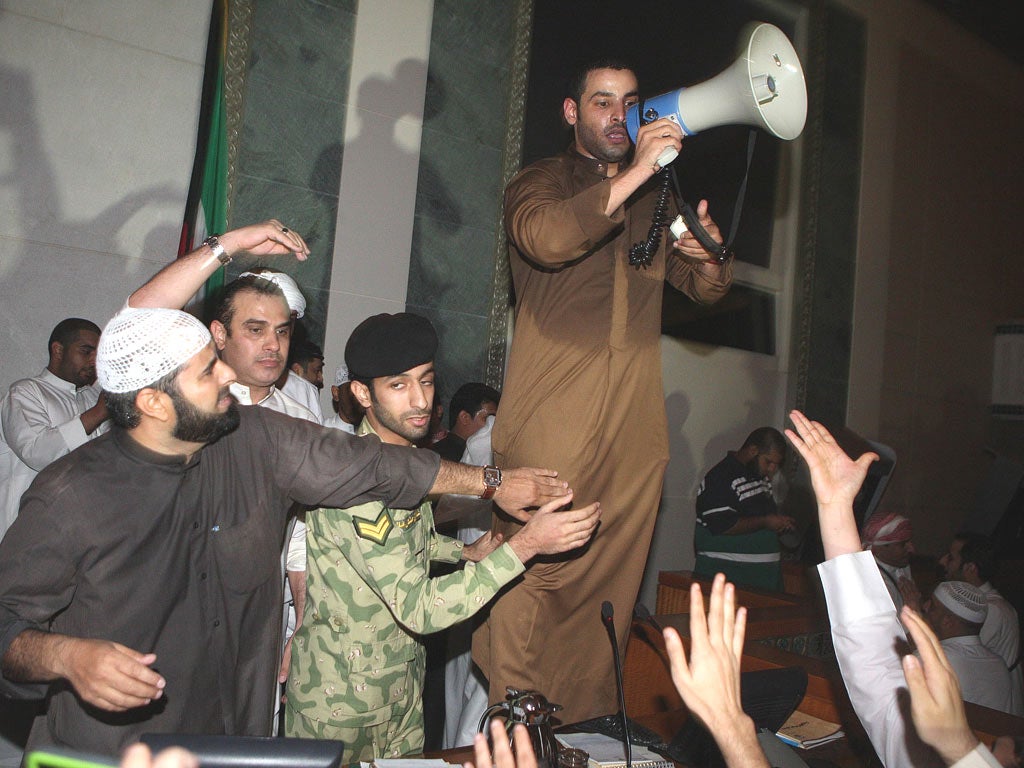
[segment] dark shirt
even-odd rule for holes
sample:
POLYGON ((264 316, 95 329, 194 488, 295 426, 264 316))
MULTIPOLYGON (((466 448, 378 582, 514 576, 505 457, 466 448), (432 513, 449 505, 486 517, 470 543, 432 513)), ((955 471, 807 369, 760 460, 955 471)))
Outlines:
POLYGON ((460 462, 465 451, 466 445, 466 441, 458 435, 449 431, 446 437, 428 446, 429 449, 439 454, 442 459, 455 462, 460 462))
POLYGON ((239 429, 197 453, 189 460, 152 453, 117 428, 44 469, 24 496, 19 516, 0 544, 0 656, 20 632, 31 627, 72 636, 112 640, 133 649, 158 655, 154 667, 168 682, 163 696, 148 706, 113 715, 82 704, 66 683, 29 686, 0 679, 0 692, 24 696, 50 694, 47 718, 36 721, 28 745, 54 743, 110 755, 148 731, 269 735, 280 647, 282 587, 280 558, 287 512, 293 501, 306 505, 346 507, 377 499, 399 508, 414 507, 434 483, 439 464, 436 454, 385 445, 255 407, 242 407, 239 429))
POLYGON ((705 526, 712 534, 718 535, 728 531, 740 518, 762 516, 775 513, 777 509, 772 493, 772 487, 769 479, 753 474, 730 452, 724 459, 707 472, 700 486, 696 504, 698 524, 705 526))

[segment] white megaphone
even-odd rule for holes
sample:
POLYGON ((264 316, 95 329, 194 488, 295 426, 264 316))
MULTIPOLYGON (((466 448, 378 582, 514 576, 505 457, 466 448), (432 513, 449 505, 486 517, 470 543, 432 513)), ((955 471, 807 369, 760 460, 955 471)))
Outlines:
MULTIPOLYGON (((747 124, 761 127, 778 138, 792 140, 799 136, 804 126, 807 109, 806 85, 800 61, 790 41, 780 29, 768 23, 754 22, 746 27, 740 37, 740 54, 732 65, 710 80, 647 99, 629 109, 626 116, 627 131, 635 144, 640 125, 661 118, 667 118, 680 125, 685 135, 693 135, 708 128, 730 124, 747 124)), ((657 163, 663 167, 674 160, 679 152, 668 147, 659 158, 657 163)))

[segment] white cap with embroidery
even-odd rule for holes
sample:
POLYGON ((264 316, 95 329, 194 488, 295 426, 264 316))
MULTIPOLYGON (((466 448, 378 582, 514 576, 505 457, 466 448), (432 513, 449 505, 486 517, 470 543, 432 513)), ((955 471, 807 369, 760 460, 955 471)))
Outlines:
POLYGON ((104 391, 115 393, 134 392, 151 385, 183 365, 211 342, 210 331, 195 317, 180 310, 125 307, 108 322, 101 335, 96 356, 97 381, 104 391))

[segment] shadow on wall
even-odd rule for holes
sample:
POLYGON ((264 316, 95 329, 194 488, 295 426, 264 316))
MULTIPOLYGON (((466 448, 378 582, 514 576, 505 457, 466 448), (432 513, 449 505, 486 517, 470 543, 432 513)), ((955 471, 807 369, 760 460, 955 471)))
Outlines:
MULTIPOLYGON (((32 82, 26 72, 0 66, 0 101, 19 108, 0 111, 0 189, 9 219, 6 243, 0 254, 0 321, 4 330, 0 343, 0 354, 5 362, 0 372, 0 391, 5 392, 12 381, 36 373, 45 361, 46 338, 54 325, 67 316, 85 316, 102 326, 148 274, 156 271, 157 265, 134 257, 143 256, 161 263, 173 256, 181 224, 169 221, 157 224, 144 236, 144 254, 118 253, 121 232, 132 219, 152 205, 183 204, 183 193, 169 185, 154 185, 129 192, 89 219, 74 219, 65 212, 56 180, 55 170, 44 149, 32 82)), ((99 189, 96 197, 112 199, 111 190, 99 189)), ((83 145, 79 151, 90 152, 96 149, 83 145)))

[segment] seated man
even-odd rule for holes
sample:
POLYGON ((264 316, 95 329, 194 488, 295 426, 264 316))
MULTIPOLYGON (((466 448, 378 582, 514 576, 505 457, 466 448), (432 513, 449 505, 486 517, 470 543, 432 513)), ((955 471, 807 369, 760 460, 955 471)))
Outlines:
MULTIPOLYGON (((421 753, 424 739, 422 700, 426 653, 419 636, 445 629, 472 616, 520 573, 535 555, 564 552, 586 544, 598 523, 598 504, 563 512, 556 511, 571 501, 570 493, 542 507, 507 542, 489 532, 470 545, 435 533, 430 501, 409 505, 390 505, 373 501, 344 509, 311 510, 307 515, 307 595, 305 615, 293 639, 292 672, 287 685, 286 735, 344 740, 344 763, 421 753), (430 579, 430 562, 453 562, 467 561, 463 570, 430 579)), ((353 376, 353 392, 366 411, 356 441, 409 447, 426 434, 430 421, 437 336, 429 321, 417 315, 405 313, 370 317, 354 329, 345 348, 346 363, 353 376)))
POLYGON ((779 534, 794 529, 793 518, 779 514, 772 492, 771 479, 785 462, 786 443, 781 433, 771 427, 762 427, 751 433, 738 451, 731 452, 708 472, 700 486, 696 503, 697 521, 695 530, 696 574, 710 577, 722 571, 729 580, 737 584, 778 591, 782 587, 779 534))
POLYGON ((852 703, 879 757, 887 768, 924 768, 932 765, 999 766, 990 752, 976 740, 966 721, 956 675, 952 672, 938 639, 916 613, 906 606, 898 615, 871 555, 862 549, 853 511, 853 501, 876 454, 866 453, 854 461, 847 456, 824 427, 794 410, 790 415, 797 430, 785 432, 807 464, 814 489, 826 562, 818 566, 825 594, 837 658, 852 703), (900 615, 916 642, 920 658, 910 655, 900 658, 896 647, 907 643, 900 615), (899 691, 905 686, 910 689, 912 722, 906 719, 899 701, 899 691))
POLYGON ((906 589, 901 584, 912 580, 909 564, 911 555, 915 552, 912 542, 913 529, 910 520, 894 513, 877 512, 866 522, 862 536, 863 549, 871 551, 897 612, 903 606, 905 598, 902 592, 906 589))
POLYGON ((933 630, 940 639, 944 651, 959 679, 964 700, 1006 712, 1011 710, 1011 690, 1009 672, 1001 657, 981 643, 980 632, 987 615, 987 605, 983 593, 971 584, 961 581, 946 581, 938 584, 931 597, 925 604, 925 614, 933 630))
POLYGON ((1003 597, 993 585, 991 580, 996 576, 999 564, 994 540, 990 537, 972 532, 961 532, 954 537, 947 553, 940 560, 947 579, 962 580, 976 587, 984 594, 988 608, 988 612, 980 633, 981 643, 1000 655, 1011 672, 1012 715, 1024 715, 1024 697, 1020 659, 1020 638, 1018 614, 1013 605, 1003 597))

